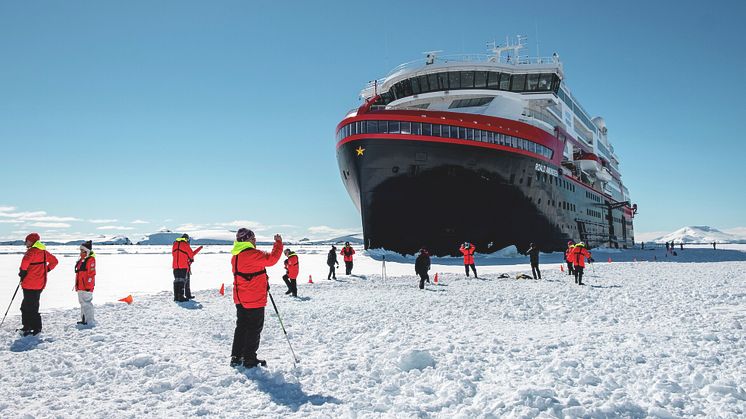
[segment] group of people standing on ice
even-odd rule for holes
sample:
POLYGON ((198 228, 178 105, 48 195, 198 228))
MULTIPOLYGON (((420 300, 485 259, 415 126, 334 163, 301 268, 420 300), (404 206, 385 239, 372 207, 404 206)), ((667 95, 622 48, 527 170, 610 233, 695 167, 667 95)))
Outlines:
MULTIPOLYGON (((22 259, 19 271, 20 280, 16 292, 21 288, 23 295, 21 306, 21 315, 22 327, 16 330, 24 336, 37 335, 42 331, 42 320, 39 310, 41 294, 46 287, 48 275, 58 264, 58 259, 48 251, 37 233, 32 233, 26 236, 24 243, 27 249, 22 259)), ((83 326, 95 324, 94 307, 92 303, 96 272, 96 258, 91 240, 81 243, 79 258, 74 266, 75 280, 73 288, 77 294, 81 310, 81 320, 76 323, 83 326)))
POLYGON ((565 251, 565 260, 567 264, 568 271, 568 275, 574 275, 575 283, 579 285, 584 285, 582 279, 586 261, 593 262, 592 256, 582 241, 577 243, 571 240, 567 242, 568 247, 565 251))

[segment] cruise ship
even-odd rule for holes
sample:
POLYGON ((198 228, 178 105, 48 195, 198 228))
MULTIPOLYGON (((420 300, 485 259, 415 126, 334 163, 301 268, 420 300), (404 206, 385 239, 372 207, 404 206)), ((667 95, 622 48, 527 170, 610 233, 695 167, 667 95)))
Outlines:
POLYGON ((379 248, 412 255, 424 246, 434 255, 456 255, 461 242, 472 242, 479 253, 489 253, 514 245, 522 252, 533 242, 544 251, 565 250, 568 240, 583 241, 590 247, 627 248, 634 244, 633 219, 637 209, 621 179, 619 160, 610 141, 607 127, 603 117, 591 117, 571 92, 565 80, 562 63, 556 53, 549 57, 531 57, 520 55, 526 38, 500 45, 492 44, 488 54, 448 56, 429 51, 422 59, 400 65, 383 78, 369 82, 361 92, 362 106, 348 112, 336 129, 336 153, 341 178, 362 219, 365 249, 379 248))

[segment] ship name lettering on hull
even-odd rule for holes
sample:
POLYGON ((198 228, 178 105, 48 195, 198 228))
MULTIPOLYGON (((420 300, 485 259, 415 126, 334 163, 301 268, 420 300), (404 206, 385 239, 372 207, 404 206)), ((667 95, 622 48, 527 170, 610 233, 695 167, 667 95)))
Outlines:
POLYGON ((536 162, 535 169, 538 172, 546 173, 553 176, 558 177, 559 175, 558 170, 536 162))

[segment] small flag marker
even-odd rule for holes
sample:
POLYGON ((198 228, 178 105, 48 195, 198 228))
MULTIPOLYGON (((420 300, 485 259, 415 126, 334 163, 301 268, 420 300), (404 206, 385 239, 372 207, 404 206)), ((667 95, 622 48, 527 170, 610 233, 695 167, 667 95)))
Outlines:
POLYGON ((221 284, 221 287, 219 291, 220 295, 225 295, 225 289, 224 284, 225 283, 221 284))
POLYGON ((118 301, 124 302, 128 304, 129 305, 133 303, 133 298, 131 295, 127 295, 129 296, 119 299, 118 301))

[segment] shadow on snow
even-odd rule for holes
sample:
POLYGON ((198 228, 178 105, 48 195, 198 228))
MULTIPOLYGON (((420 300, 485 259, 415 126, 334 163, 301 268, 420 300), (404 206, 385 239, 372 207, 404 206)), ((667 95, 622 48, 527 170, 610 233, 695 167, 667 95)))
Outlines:
POLYGON ((299 410, 301 406, 309 403, 315 406, 323 405, 327 403, 340 404, 340 400, 334 397, 315 394, 311 395, 306 394, 301 387, 300 383, 293 383, 286 381, 282 374, 278 373, 269 373, 262 369, 255 368, 247 370, 245 373, 246 377, 255 383, 259 391, 263 392, 270 396, 273 403, 285 406, 295 412, 299 410))

